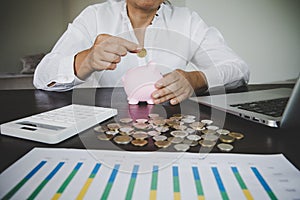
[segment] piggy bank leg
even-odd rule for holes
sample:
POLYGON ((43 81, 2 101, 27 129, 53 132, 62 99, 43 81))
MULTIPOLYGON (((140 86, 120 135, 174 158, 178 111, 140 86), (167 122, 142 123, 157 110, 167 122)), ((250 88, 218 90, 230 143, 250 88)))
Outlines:
POLYGON ((147 103, 153 105, 154 103, 153 99, 149 99, 148 101, 147 99, 147 103))
POLYGON ((129 100, 128 98, 128 103, 131 105, 135 105, 139 103, 139 101, 135 99, 131 98, 129 100))

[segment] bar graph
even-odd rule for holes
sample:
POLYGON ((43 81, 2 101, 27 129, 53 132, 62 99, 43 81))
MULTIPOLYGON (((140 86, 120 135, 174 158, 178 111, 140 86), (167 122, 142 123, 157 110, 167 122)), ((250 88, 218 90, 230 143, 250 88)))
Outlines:
POLYGON ((223 200, 232 199, 297 199, 300 195, 300 173, 281 155, 259 156, 253 155, 211 154, 205 159, 198 159, 197 154, 183 153, 135 153, 93 150, 94 157, 89 151, 81 150, 59 149, 48 149, 36 148, 0 175, 0 199, 50 199, 54 200, 61 199, 113 199, 117 198, 129 200, 134 199, 172 199, 176 200, 183 199, 219 199, 223 200), (20 168, 25 169, 20 172, 20 168))

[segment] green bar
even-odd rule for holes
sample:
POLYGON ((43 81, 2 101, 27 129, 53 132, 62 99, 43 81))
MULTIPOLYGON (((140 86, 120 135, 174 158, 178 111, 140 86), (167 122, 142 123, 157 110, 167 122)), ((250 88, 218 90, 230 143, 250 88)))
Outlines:
POLYGON ((235 172, 234 174, 237 180, 240 185, 241 189, 246 190, 247 190, 247 188, 243 180, 240 175, 240 174, 235 172))
POLYGON ((107 199, 113 184, 114 183, 107 183, 106 187, 101 198, 101 200, 106 200, 107 199))
POLYGON ((229 200, 229 198, 226 192, 221 192, 222 199, 225 200, 229 200))
POLYGON ((204 196, 204 194, 201 182, 200 180, 195 180, 196 187, 198 196, 204 196))
POLYGON ((273 200, 277 200, 277 198, 273 192, 271 191, 266 192, 268 193, 269 197, 273 200))
POLYGON ((75 175, 78 171, 79 170, 73 170, 61 186, 58 190, 57 193, 62 194, 63 192, 71 181, 75 175))
POLYGON ((33 200, 43 188, 48 182, 48 180, 43 180, 42 182, 36 189, 29 197, 28 200, 33 200))
POLYGON ((151 186, 151 190, 157 190, 157 184, 158 176, 158 172, 156 171, 157 172, 153 172, 152 177, 151 186))
POLYGON ((136 180, 135 178, 133 179, 131 179, 129 184, 126 196, 126 200, 128 200, 132 199, 133 191, 136 180))
POLYGON ((174 192, 180 192, 179 179, 178 177, 174 176, 173 179, 174 188, 174 192))
POLYGON ((20 181, 10 192, 3 197, 3 200, 5 200, 9 199, 23 186, 28 180, 29 179, 24 179, 20 181))

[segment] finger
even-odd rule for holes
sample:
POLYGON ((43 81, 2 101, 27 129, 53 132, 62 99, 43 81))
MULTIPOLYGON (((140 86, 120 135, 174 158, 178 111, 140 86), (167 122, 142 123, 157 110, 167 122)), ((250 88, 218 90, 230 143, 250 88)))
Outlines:
POLYGON ((93 67, 96 71, 107 70, 112 70, 116 69, 117 66, 116 63, 113 63, 101 60, 97 60, 99 61, 94 62, 92 66, 93 66, 93 67))
POLYGON ((177 96, 173 93, 170 93, 160 98, 156 99, 154 99, 154 103, 157 104, 159 104, 170 100, 171 99, 175 98, 177 96))
POLYGON ((101 55, 99 56, 101 60, 112 63, 119 63, 121 60, 120 56, 116 54, 107 52, 101 52, 101 55))
POLYGON ((114 37, 116 43, 126 48, 127 50, 132 52, 140 50, 139 49, 139 45, 137 44, 122 38, 118 37, 114 37))
MULTIPOLYGON (((158 104, 159 103, 166 102, 164 101, 169 101, 171 99, 176 97, 177 96, 182 95, 180 94, 184 93, 184 88, 180 88, 177 90, 172 90, 165 88, 164 88, 160 90, 164 90, 163 93, 166 95, 163 95, 158 98, 154 99, 154 102, 158 104)), ((161 92, 163 91, 159 91, 161 92)))
POLYGON ((128 52, 126 48, 118 44, 108 44, 104 50, 105 52, 112 53, 116 54, 120 56, 124 56, 127 55, 127 51, 128 52))
POLYGON ((167 95, 171 93, 178 94, 182 92, 183 88, 183 86, 179 83, 181 82, 178 81, 174 82, 167 86, 157 90, 154 92, 153 93, 153 98, 160 98, 167 95))
POLYGON ((185 93, 184 93, 180 95, 175 97, 176 98, 172 98, 170 101, 170 104, 175 105, 181 102, 187 98, 189 96, 185 93))
POLYGON ((161 79, 159 80, 155 83, 155 87, 159 89, 160 88, 166 87, 167 86, 179 80, 179 76, 175 73, 177 72, 173 72, 169 74, 168 74, 161 79))

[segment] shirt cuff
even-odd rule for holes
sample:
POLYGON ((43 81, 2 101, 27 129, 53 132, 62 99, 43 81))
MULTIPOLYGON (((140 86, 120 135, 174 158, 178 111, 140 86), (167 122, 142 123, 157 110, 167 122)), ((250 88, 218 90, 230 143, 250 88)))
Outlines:
POLYGON ((71 56, 67 56, 61 59, 57 74, 56 79, 51 82, 55 84, 52 84, 50 83, 48 88, 58 89, 65 90, 73 89, 74 87, 75 86, 84 83, 84 81, 80 79, 75 75, 74 70, 74 55, 71 56))
POLYGON ((209 68, 200 70, 204 73, 204 74, 206 78, 208 86, 208 90, 209 89, 217 87, 224 86, 224 83, 221 81, 222 79, 220 75, 219 70, 215 67, 211 67, 209 68))

